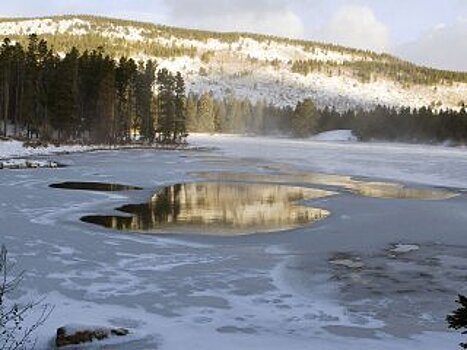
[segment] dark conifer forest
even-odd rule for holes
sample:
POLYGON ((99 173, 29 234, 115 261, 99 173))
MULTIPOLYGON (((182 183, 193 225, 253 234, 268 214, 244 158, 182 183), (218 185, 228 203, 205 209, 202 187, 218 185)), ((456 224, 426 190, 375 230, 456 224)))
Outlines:
POLYGON ((7 135, 8 126, 14 130, 9 133, 16 137, 37 138, 45 141, 107 143, 111 144, 128 143, 135 135, 151 142, 156 138, 162 142, 181 142, 186 135, 185 124, 184 81, 180 74, 174 75, 166 70, 156 76, 157 66, 155 61, 139 62, 123 57, 117 61, 101 48, 79 52, 75 47, 64 54, 58 54, 51 49, 45 40, 39 38, 35 35, 30 35, 27 48, 6 38, 0 48, 0 112, 2 124, 0 128, 3 135, 7 135), (156 99, 154 91, 157 85, 159 92, 156 99))

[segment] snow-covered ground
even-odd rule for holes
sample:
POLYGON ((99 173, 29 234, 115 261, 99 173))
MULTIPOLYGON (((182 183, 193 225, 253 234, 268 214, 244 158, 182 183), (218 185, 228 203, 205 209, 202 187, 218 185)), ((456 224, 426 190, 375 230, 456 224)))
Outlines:
POLYGON ((463 149, 391 144, 369 144, 229 136, 192 135, 190 141, 197 145, 218 147, 211 151, 176 151, 130 150, 57 155, 57 161, 70 166, 57 170, 0 172, 0 242, 6 244, 18 269, 27 271, 17 296, 42 297, 56 309, 39 332, 38 349, 48 349, 57 327, 69 324, 88 324, 104 327, 126 327, 132 335, 121 345, 109 344, 107 349, 220 349, 315 349, 434 350, 455 348, 463 337, 446 329, 445 315, 455 308, 456 293, 465 293, 467 200, 462 191, 457 198, 442 201, 394 200, 363 197, 346 192, 310 202, 331 211, 331 217, 317 224, 288 232, 240 237, 172 236, 147 236, 118 232, 79 222, 83 215, 109 213, 123 204, 146 202, 159 187, 175 183, 202 180, 193 173, 204 171, 238 171, 256 173, 283 171, 319 171, 422 184, 467 188, 467 158, 463 149), (143 191, 104 193, 51 189, 47 185, 64 181, 95 181, 127 184, 144 187, 143 191))
POLYGON ((13 158, 22 158, 34 156, 53 155, 53 154, 66 153, 82 152, 91 150, 96 148, 96 146, 65 145, 61 146, 57 146, 51 145, 47 147, 42 147, 44 146, 34 148, 32 147, 24 147, 22 142, 14 140, 8 141, 0 141, 0 160, 7 160, 13 158))
POLYGON ((353 135, 351 130, 331 130, 333 131, 329 131, 318 134, 311 137, 310 140, 316 141, 331 142, 347 142, 345 141, 353 142, 357 141, 357 138, 353 135))

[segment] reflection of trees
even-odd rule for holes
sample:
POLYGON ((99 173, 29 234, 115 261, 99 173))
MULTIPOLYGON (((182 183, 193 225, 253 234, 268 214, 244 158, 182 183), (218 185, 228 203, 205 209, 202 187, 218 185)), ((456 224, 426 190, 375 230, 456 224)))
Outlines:
POLYGON ((133 219, 128 222, 130 225, 124 228, 130 229, 147 230, 159 226, 162 224, 173 222, 177 222, 181 209, 181 205, 180 192, 185 185, 178 184, 163 189, 154 196, 148 203, 133 205, 125 205, 117 210, 134 215, 133 219))
POLYGON ((229 172, 216 173, 206 172, 198 172, 196 175, 203 178, 218 181, 253 181, 261 183, 270 183, 281 184, 294 183, 306 185, 320 185, 338 187, 352 192, 358 195, 377 198, 400 199, 433 200, 442 200, 451 198, 457 196, 456 192, 451 192, 443 190, 436 190, 416 188, 408 188, 401 184, 388 182, 375 182, 360 180, 356 180, 348 176, 334 175, 318 173, 304 173, 282 174, 273 175, 269 174, 257 174, 229 172))
POLYGON ((156 193, 148 203, 125 205, 117 210, 133 215, 130 217, 94 217, 90 219, 83 218, 83 221, 92 222, 116 229, 144 231, 159 230, 171 227, 171 231, 182 226, 207 230, 211 228, 233 230, 270 230, 290 228, 316 221, 328 216, 328 212, 322 209, 310 208, 293 203, 302 200, 322 197, 328 195, 328 192, 304 188, 276 185, 228 183, 195 183, 193 184, 179 184, 167 187, 156 193))

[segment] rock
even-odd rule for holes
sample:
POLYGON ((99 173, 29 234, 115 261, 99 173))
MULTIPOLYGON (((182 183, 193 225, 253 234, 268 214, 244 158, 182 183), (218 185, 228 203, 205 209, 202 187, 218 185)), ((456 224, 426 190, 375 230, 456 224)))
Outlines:
POLYGON ((57 348, 59 348, 71 345, 76 345, 86 343, 90 343, 95 341, 99 341, 115 336, 125 336, 129 334, 129 330, 122 328, 89 327, 89 326, 70 326, 66 326, 58 328, 57 331, 55 343, 57 348))
POLYGON ((35 161, 26 161, 26 167, 29 168, 38 168, 42 165, 39 162, 35 161))
POLYGON ((116 329, 111 329, 111 334, 117 336, 125 336, 129 334, 129 331, 127 329, 123 328, 118 328, 116 329))
POLYGON ((361 261, 357 261, 349 259, 335 259, 329 261, 331 264, 343 266, 350 268, 354 268, 358 269, 364 267, 364 265, 361 261))

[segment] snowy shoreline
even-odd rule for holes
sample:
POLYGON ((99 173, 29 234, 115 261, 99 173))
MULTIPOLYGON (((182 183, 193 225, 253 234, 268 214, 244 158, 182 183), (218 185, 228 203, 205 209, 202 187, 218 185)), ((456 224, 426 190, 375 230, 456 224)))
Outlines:
POLYGON ((102 151, 126 150, 130 149, 134 150, 138 149, 145 150, 151 149, 156 150, 194 150, 201 149, 204 147, 186 145, 188 146, 152 145, 135 144, 115 145, 111 146, 107 145, 69 145, 57 146, 51 145, 47 147, 42 146, 38 147, 27 147, 23 146, 23 142, 16 140, 10 140, 8 141, 0 141, 0 169, 16 169, 49 167, 53 168, 58 167, 58 163, 50 160, 49 161, 37 160, 36 157, 57 156, 74 153, 78 153, 102 151))
POLYGON ((192 133, 189 137, 189 144, 180 146, 162 145, 130 144, 108 146, 103 144, 91 145, 70 145, 54 146, 54 145, 35 147, 24 147, 22 141, 14 140, 0 141, 0 169, 17 169, 51 167, 57 167, 58 164, 54 161, 49 159, 45 161, 37 158, 41 157, 56 156, 77 153, 104 151, 129 150, 209 150, 215 148, 222 148, 222 145, 212 142, 216 141, 242 138, 264 140, 277 140, 278 144, 288 140, 293 143, 316 145, 323 144, 332 144, 336 145, 343 144, 350 144, 356 147, 385 147, 390 146, 394 148, 407 150, 423 148, 440 151, 450 149, 458 151, 462 151, 466 148, 462 146, 450 146, 446 144, 426 144, 373 141, 364 142, 360 141, 353 134, 351 130, 343 129, 341 130, 333 130, 314 135, 308 138, 301 139, 291 138, 283 135, 269 136, 250 135, 246 134, 202 133, 192 133))

